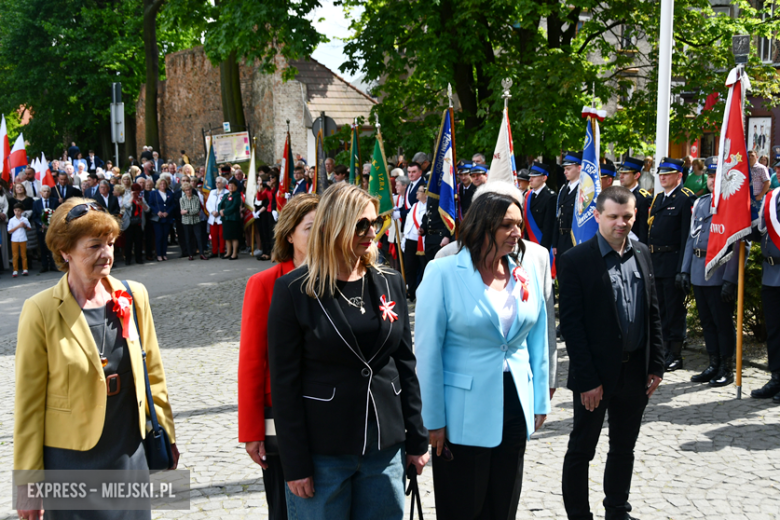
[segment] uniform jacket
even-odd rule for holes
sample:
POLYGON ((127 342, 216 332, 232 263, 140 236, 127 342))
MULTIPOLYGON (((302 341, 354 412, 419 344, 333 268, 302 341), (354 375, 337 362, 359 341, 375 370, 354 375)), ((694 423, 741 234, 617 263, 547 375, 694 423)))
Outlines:
MULTIPOLYGON (((604 396, 610 396, 617 384, 621 371, 623 345, 621 328, 611 282, 604 259, 598 245, 598 235, 572 249, 559 258, 561 267, 558 271, 560 323, 570 361, 567 387, 577 393, 589 391, 603 384, 604 396)), ((648 246, 633 240, 632 245, 638 266, 644 282, 646 339, 645 360, 646 373, 664 377, 664 353, 660 313, 656 294, 654 273, 648 246)))
POLYGON ((652 195, 647 191, 641 188, 637 185, 632 191, 636 199, 636 219, 631 231, 636 235, 636 236, 640 242, 647 244, 648 234, 648 222, 650 207, 652 200, 652 195))
MULTIPOLYGON (((436 260, 428 264, 418 294, 417 309, 426 309, 415 322, 415 350, 418 360, 418 373, 423 399, 423 417, 426 428, 430 430, 446 427, 447 438, 453 443, 487 448, 498 446, 502 439, 504 409, 502 376, 504 361, 508 363, 524 413, 528 435, 534 431, 534 414, 549 414, 548 349, 548 326, 545 301, 543 295, 543 278, 532 261, 523 263, 530 280, 529 299, 521 302, 521 283, 514 284, 514 294, 518 301, 518 314, 506 337, 502 333, 498 315, 485 294, 486 289, 479 271, 474 267, 469 250, 463 248, 458 254, 436 260)), ((509 257, 510 272, 517 266, 509 257)))
POLYGON ((400 274, 394 271, 379 272, 374 268, 369 269, 366 284, 373 284, 375 294, 384 296, 395 304, 398 321, 382 320, 375 353, 370 359, 365 359, 335 297, 311 298, 303 292, 303 278, 308 268, 304 266, 278 279, 275 284, 268 321, 273 324, 268 333, 269 360, 276 430, 284 476, 287 481, 310 477, 314 472, 312 455, 360 455, 366 452, 369 406, 375 408, 379 449, 384 449, 404 441, 407 454, 420 455, 427 451, 428 437, 422 422, 420 392, 415 369, 416 363, 412 345, 405 286, 400 274))
MULTIPOLYGON (((762 285, 770 287, 780 287, 780 264, 773 261, 774 265, 772 265, 767 261, 767 257, 771 257, 776 259, 780 258, 780 251, 771 239, 767 230, 767 224, 764 218, 764 206, 771 201, 771 190, 764 198, 759 213, 759 221, 758 230, 761 234, 761 243, 762 253, 764 257, 762 265, 762 285)), ((778 197, 778 207, 780 207, 780 197, 778 197)))
POLYGON ((705 256, 694 256, 694 249, 706 251, 710 232, 710 225, 712 218, 710 211, 711 194, 705 194, 694 203, 689 235, 686 244, 682 268, 682 272, 687 273, 691 276, 691 284, 699 286, 720 286, 726 281, 733 283, 737 283, 739 262, 736 250, 732 251, 732 258, 725 264, 716 269, 708 281, 705 277, 705 268, 706 260, 705 256))
POLYGON ((558 194, 556 204, 556 215, 553 233, 553 238, 552 247, 557 249, 557 255, 559 256, 572 247, 573 247, 571 231, 572 223, 574 215, 574 207, 576 200, 579 184, 570 190, 568 183, 562 187, 558 194))
POLYGON ((155 189, 150 192, 148 204, 150 208, 153 221, 156 218, 159 223, 169 223, 174 222, 175 218, 173 214, 177 206, 175 201, 173 192, 170 189, 166 191, 166 197, 164 201, 158 189, 155 189), (158 212, 163 212, 169 214, 165 217, 158 217, 158 212))
POLYGON ((275 281, 294 269, 294 263, 290 260, 254 275, 249 280, 246 287, 243 304, 238 373, 238 442, 265 441, 265 408, 272 406, 270 377, 268 361, 268 318, 275 281))
POLYGON ((541 188, 540 192, 533 194, 529 208, 542 234, 541 245, 549 250, 553 248, 553 241, 555 225, 556 201, 555 193, 546 185, 541 188))
POLYGON ((652 204, 650 212, 648 239, 647 244, 651 247, 651 251, 657 247, 671 247, 672 251, 660 252, 651 252, 654 272, 656 277, 673 277, 682 271, 682 265, 685 248, 690 229, 692 207, 695 197, 691 191, 680 184, 665 200, 663 191, 656 195, 652 204))
MULTIPOLYGON (((65 274, 55 286, 39 293, 26 301, 20 315, 16 356, 16 372, 17 390, 15 398, 14 433, 14 470, 43 470, 43 446, 83 451, 93 448, 100 438, 104 427, 106 399, 106 380, 97 348, 85 317, 71 292, 65 274)), ((130 282, 138 319, 154 402, 159 421, 174 443, 175 437, 172 411, 169 402, 163 366, 147 292, 144 286, 135 282, 130 282)), ((146 416, 148 412, 141 347, 138 341, 127 339, 137 395, 140 433, 143 438, 146 434, 146 416)), ((112 292, 125 289, 121 280, 108 276, 112 292)), ((136 327, 132 319, 129 326, 136 327)))
POLYGON ((458 204, 460 212, 460 219, 464 218, 472 202, 473 196, 476 191, 476 187, 472 183, 467 186, 459 183, 458 186, 458 204))

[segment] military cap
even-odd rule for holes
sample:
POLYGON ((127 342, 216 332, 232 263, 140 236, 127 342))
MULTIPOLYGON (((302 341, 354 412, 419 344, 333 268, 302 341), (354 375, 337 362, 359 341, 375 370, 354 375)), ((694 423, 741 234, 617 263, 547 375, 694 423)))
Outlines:
POLYGON ((489 172, 488 168, 483 165, 475 164, 471 166, 470 172, 471 174, 480 173, 484 173, 486 176, 489 172))
POLYGON ((775 158, 776 163, 775 163, 773 167, 780 167, 780 155, 776 155, 775 158))
POLYGON ((517 175, 518 180, 522 180, 529 181, 530 179, 530 175, 529 170, 525 169, 520 169, 517 175))
POLYGON ((582 152, 567 151, 565 155, 562 162, 562 166, 573 165, 582 165, 582 152))
POLYGON ((718 165, 718 157, 716 156, 711 156, 705 160, 705 166, 707 170, 707 173, 710 174, 716 173, 718 165))
POLYGON ((529 174, 531 176, 549 176, 550 171, 550 167, 544 163, 534 162, 530 169, 529 174))
POLYGON ((618 171, 619 173, 628 172, 640 172, 643 168, 643 161, 640 159, 629 157, 627 157, 622 164, 619 165, 620 167, 618 171))
POLYGON ((601 176, 608 176, 614 178, 616 175, 616 169, 614 164, 611 160, 607 159, 605 163, 600 164, 600 168, 601 176))
POLYGON ((658 171, 659 174, 675 172, 682 173, 683 169, 683 161, 679 159, 675 159, 666 157, 662 159, 662 160, 659 166, 658 171))
POLYGON ((459 160, 457 167, 457 171, 460 173, 469 173, 473 165, 471 163, 461 160, 460 162, 459 160))

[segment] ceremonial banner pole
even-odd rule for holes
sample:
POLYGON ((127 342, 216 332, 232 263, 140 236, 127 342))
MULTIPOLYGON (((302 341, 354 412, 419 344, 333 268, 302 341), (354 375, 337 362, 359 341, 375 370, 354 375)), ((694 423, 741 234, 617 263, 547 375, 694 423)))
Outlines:
MULTIPOLYGON (((255 247, 255 231, 259 226, 259 222, 256 221, 251 233, 251 254, 254 255, 255 247)), ((251 165, 255 165, 256 136, 252 138, 253 143, 252 146, 252 156, 251 165)), ((255 177, 255 188, 256 186, 257 175, 256 172, 256 165, 254 168, 250 167, 250 171, 249 173, 255 177)), ((252 201, 248 203, 253 210, 254 207, 254 198, 256 198, 256 192, 252 201)))
MULTIPOLYGON (((452 88, 450 83, 448 83, 447 91, 449 104, 450 119, 452 127, 451 135, 452 151, 452 163, 455 169, 456 174, 457 172, 456 145, 455 140, 455 133, 454 129, 455 123, 454 115, 453 98, 452 88)), ((455 218, 454 236, 456 241, 459 239, 459 219, 455 218)), ((456 188, 455 197, 457 205, 456 216, 459 214, 460 202, 456 188)), ((456 182, 456 187, 458 183, 456 182)))
POLYGON ((736 363, 736 377, 735 381, 737 392, 737 399, 742 399, 742 376, 743 334, 744 302, 745 255, 746 257, 746 248, 744 240, 739 242, 739 267, 738 282, 737 305, 737 314, 736 363))

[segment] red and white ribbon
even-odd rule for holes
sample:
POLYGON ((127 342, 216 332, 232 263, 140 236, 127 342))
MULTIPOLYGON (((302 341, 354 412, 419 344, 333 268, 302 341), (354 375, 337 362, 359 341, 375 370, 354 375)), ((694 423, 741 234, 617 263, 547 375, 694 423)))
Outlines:
POLYGON ((394 301, 387 301, 385 295, 382 295, 380 298, 381 303, 379 309, 383 312, 382 319, 385 320, 389 319, 391 323, 398 319, 398 315, 392 310, 396 304, 394 301))
POLYGON ((607 114, 605 110, 598 110, 593 107, 584 106, 582 110, 582 117, 586 118, 589 117, 595 117, 599 122, 603 122, 607 114))
POLYGON ((529 278, 527 273, 522 266, 518 266, 513 269, 512 274, 516 282, 521 284, 522 289, 522 293, 521 300, 524 302, 528 300, 529 292, 529 278))
POLYGON ((131 320, 133 313, 133 299, 125 290, 118 290, 113 293, 112 298, 114 305, 114 311, 121 318, 123 330, 122 333, 124 339, 137 340, 138 338, 138 331, 131 324, 131 320))

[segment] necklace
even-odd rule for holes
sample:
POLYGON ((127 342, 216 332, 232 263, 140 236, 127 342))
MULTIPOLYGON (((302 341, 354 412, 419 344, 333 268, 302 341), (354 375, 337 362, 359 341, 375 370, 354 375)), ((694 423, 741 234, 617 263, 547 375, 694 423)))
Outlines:
POLYGON ((100 354, 100 358, 102 367, 105 368, 108 363, 107 357, 104 356, 106 342, 107 324, 107 312, 106 307, 107 303, 104 303, 103 308, 104 312, 103 327, 102 340, 102 344, 100 354))
POLYGON ((361 289, 361 295, 357 297, 347 298, 343 293, 337 286, 336 288, 339 293, 344 300, 351 306, 360 310, 361 314, 365 314, 364 301, 363 296, 364 292, 365 278, 365 274, 362 278, 361 289))

